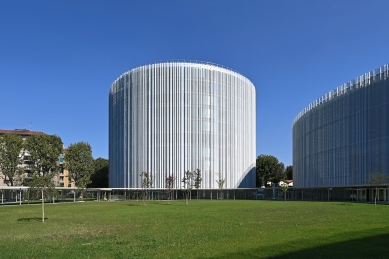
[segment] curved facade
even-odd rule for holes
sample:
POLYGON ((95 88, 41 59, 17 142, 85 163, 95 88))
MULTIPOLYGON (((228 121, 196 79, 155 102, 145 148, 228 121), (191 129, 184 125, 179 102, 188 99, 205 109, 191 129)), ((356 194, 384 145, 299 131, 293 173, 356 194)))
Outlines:
POLYGON ((224 188, 255 187, 255 145, 256 105, 254 85, 246 78, 238 73, 222 67, 204 63, 180 62, 165 62, 137 67, 123 74, 112 83, 109 95, 109 144, 110 188, 141 188, 140 172, 151 172, 154 176, 154 188, 165 188, 165 178, 172 173, 175 179, 174 188, 182 188, 181 180, 185 171, 200 168, 202 175, 201 189, 218 188, 216 181, 221 176, 225 181, 224 188))
POLYGON ((374 70, 338 87, 312 103, 296 116, 293 125, 293 177, 295 187, 328 187, 368 185, 370 180, 369 173, 378 173, 389 174, 389 64, 374 70))

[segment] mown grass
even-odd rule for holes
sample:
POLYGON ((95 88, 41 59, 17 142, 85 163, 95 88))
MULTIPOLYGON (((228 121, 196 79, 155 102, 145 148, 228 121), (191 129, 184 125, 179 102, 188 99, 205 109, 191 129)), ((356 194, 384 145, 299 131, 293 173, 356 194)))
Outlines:
POLYGON ((4 206, 0 207, 0 258, 387 258, 389 254, 387 242, 389 235, 389 206, 357 203, 260 201, 204 200, 200 201, 192 200, 187 207, 183 201, 174 201, 169 205, 164 201, 151 201, 145 208, 141 202, 96 202, 53 204, 47 204, 45 212, 46 222, 41 222, 41 209, 40 205, 4 206))

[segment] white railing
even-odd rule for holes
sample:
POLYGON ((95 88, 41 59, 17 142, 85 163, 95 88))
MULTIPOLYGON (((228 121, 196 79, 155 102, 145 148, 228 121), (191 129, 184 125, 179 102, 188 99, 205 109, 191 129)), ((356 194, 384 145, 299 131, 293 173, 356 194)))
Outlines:
POLYGON ((134 68, 128 70, 123 73, 117 78, 116 78, 112 84, 112 85, 122 78, 125 74, 131 71, 139 69, 146 66, 163 64, 176 63, 186 63, 202 65, 206 65, 213 66, 219 68, 228 70, 236 73, 240 75, 242 75, 242 74, 233 69, 229 68, 229 67, 210 62, 204 61, 195 60, 175 59, 171 59, 173 60, 160 61, 153 63, 149 63, 134 67, 134 68))
POLYGON ((293 124, 308 112, 320 105, 326 102, 342 95, 348 92, 348 91, 352 91, 360 88, 368 86, 372 83, 377 80, 381 80, 385 79, 389 77, 389 64, 385 65, 381 67, 366 73, 360 76, 355 79, 341 85, 335 89, 329 92, 317 99, 311 103, 300 112, 294 119, 293 124))

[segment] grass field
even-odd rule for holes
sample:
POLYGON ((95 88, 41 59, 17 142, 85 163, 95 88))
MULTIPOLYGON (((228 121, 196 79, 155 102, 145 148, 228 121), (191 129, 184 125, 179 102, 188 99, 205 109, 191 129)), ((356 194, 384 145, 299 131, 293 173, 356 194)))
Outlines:
POLYGON ((169 206, 166 201, 150 201, 145 208, 141 202, 94 202, 55 204, 47 204, 45 212, 46 222, 41 222, 41 209, 40 205, 0 206, 0 258, 389 258, 389 206, 356 203, 272 201, 222 200, 206 200, 200 201, 192 200, 187 207, 184 201, 172 201, 169 206))

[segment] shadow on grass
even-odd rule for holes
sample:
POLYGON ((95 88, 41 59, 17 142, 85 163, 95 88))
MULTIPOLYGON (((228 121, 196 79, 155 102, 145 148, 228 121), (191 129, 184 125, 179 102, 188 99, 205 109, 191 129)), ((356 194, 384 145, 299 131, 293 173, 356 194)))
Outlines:
POLYGON ((127 204, 127 206, 139 206, 144 204, 142 203, 143 204, 138 204, 130 203, 131 204, 127 204))
POLYGON ((167 201, 162 201, 160 202, 152 202, 149 204, 162 205, 173 205, 173 203, 172 202, 168 203, 167 201))
MULTIPOLYGON (((133 206, 135 207, 140 206, 144 207, 144 205, 143 201, 141 202, 137 201, 137 202, 127 204, 127 206, 133 206)), ((160 205, 159 203, 153 202, 146 202, 146 206, 151 204, 155 204, 160 205)))
MULTIPOLYGON (((27 222, 32 221, 38 221, 38 222, 42 221, 42 217, 31 217, 29 218, 20 218, 16 220, 19 221, 29 221, 27 222)), ((44 218, 46 222, 46 220, 49 218, 44 218)))
MULTIPOLYGON (((352 259, 372 258, 376 259, 383 258, 388 258, 389 248, 388 249, 389 229, 374 229, 375 232, 386 232, 388 233, 343 241, 331 244, 321 245, 314 247, 301 249, 299 250, 295 246, 299 243, 305 244, 303 243, 318 242, 322 242, 319 240, 296 240, 296 242, 282 243, 273 246, 265 247, 234 253, 230 253, 215 257, 210 257, 213 259, 230 258, 243 259, 254 258, 252 259, 267 258, 267 259, 302 258, 329 259, 327 258, 345 259, 354 258, 352 259), (264 257, 263 254, 269 254, 269 252, 276 255, 264 257)), ((364 233, 362 232, 352 233, 343 234, 341 238, 345 238, 346 234, 350 238, 364 233)))
MULTIPOLYGON (((150 205, 167 205, 174 206, 174 204, 170 204, 158 202, 150 202, 145 204, 147 205, 145 206, 150 205)), ((129 206, 141 206, 145 207, 144 206, 143 202, 138 204, 133 204, 133 203, 126 205, 129 206)))
MULTIPOLYGON (((168 203, 167 201, 148 201, 150 202, 146 202, 146 206, 149 205, 160 205, 177 206, 184 206, 185 204, 184 202, 180 203, 181 202, 172 202, 168 203)), ((126 205, 127 206, 144 206, 144 205, 143 201, 140 202, 138 201, 134 202, 132 202, 126 205)))
MULTIPOLYGON (((185 200, 174 200, 169 203, 165 200, 161 200, 157 201, 150 201, 146 202, 146 206, 151 205, 169 206, 188 207, 192 206, 196 204, 196 201, 191 202, 190 201, 188 206, 185 205, 185 200)), ((126 206, 140 206, 144 207, 144 205, 143 201, 131 201, 130 203, 125 205, 126 206)))

